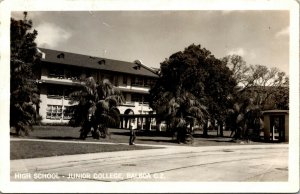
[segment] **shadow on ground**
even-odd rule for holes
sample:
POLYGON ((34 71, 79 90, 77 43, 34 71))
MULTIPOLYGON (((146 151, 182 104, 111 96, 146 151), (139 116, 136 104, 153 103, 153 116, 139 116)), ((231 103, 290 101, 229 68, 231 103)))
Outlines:
MULTIPOLYGON (((141 131, 136 131, 136 135, 138 136, 153 137, 172 137, 172 133, 164 131, 150 131, 142 130, 144 131, 139 130, 141 131)), ((128 130, 124 131, 120 132, 121 131, 115 132, 110 132, 114 135, 120 135, 129 136, 129 134, 130 134, 128 130)))
POLYGON ((198 133, 192 135, 194 136, 192 137, 197 138, 208 138, 206 139, 215 138, 221 138, 219 139, 223 138, 221 139, 226 138, 232 138, 230 136, 226 136, 212 135, 208 135, 206 136, 202 134, 198 133))
POLYGON ((170 139, 171 140, 157 139, 149 139, 141 138, 143 139, 138 139, 138 141, 142 141, 153 142, 157 142, 172 143, 177 143, 177 141, 170 139))
POLYGON ((53 140, 80 140, 80 138, 78 137, 64 136, 50 136, 48 137, 38 137, 38 139, 42 139, 53 140))

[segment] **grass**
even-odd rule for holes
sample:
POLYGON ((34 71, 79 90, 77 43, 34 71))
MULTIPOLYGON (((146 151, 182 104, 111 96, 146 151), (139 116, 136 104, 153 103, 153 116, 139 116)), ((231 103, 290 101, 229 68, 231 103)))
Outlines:
MULTIPOLYGON (((24 138, 46 139, 55 140, 66 140, 70 141, 79 140, 79 127, 75 128, 67 126, 35 126, 33 131, 31 132, 29 136, 21 137, 24 138)), ((195 131, 194 138, 194 142, 193 146, 207 146, 228 145, 232 145, 237 143, 230 141, 233 139, 229 137, 231 132, 229 131, 224 131, 224 137, 218 137, 216 130, 208 131, 209 137, 205 138, 202 137, 202 131, 195 131)), ((159 132, 153 131, 148 132, 142 131, 137 131, 137 137, 135 142, 139 144, 153 144, 158 145, 156 144, 169 145, 180 145, 172 138, 170 134, 168 134, 164 131, 159 132)), ((102 138, 98 140, 94 139, 90 136, 84 141, 91 142, 101 142, 124 143, 129 143, 129 129, 117 129, 111 128, 113 129, 109 129, 110 135, 111 133, 111 138, 102 139, 102 138)))
POLYGON ((110 152, 130 150, 153 149, 154 147, 137 146, 121 145, 99 144, 75 143, 49 142, 27 141, 10 141, 11 150, 10 157, 11 160, 18 159, 34 158, 65 155, 84 154, 89 153, 110 152))
MULTIPOLYGON (((79 128, 75 128, 67 126, 34 126, 35 130, 31 132, 29 136, 19 137, 24 139, 31 138, 36 139, 57 140, 72 141, 72 144, 59 142, 54 143, 50 142, 24 141, 11 141, 11 159, 16 159, 31 158, 64 155, 103 152, 109 152, 126 150, 149 149, 154 147, 146 146, 133 146, 118 144, 80 144, 75 142, 81 141, 86 142, 97 142, 124 143, 128 144, 129 140, 129 130, 123 129, 110 129, 111 138, 101 139, 94 139, 90 136, 84 141, 79 139, 79 128)), ((243 144, 231 141, 230 135, 230 131, 224 131, 224 137, 218 137, 216 131, 209 131, 209 138, 202 138, 202 131, 196 131, 194 135, 194 144, 190 146, 218 146, 239 145, 243 144)), ((175 140, 170 135, 163 131, 161 132, 152 131, 148 132, 142 131, 137 132, 137 137, 135 143, 140 144, 167 145, 173 145, 182 146, 187 144, 177 144, 175 140)), ((256 142, 251 142, 254 144, 263 144, 256 142)), ((10 135, 14 137, 12 130, 10 135)))

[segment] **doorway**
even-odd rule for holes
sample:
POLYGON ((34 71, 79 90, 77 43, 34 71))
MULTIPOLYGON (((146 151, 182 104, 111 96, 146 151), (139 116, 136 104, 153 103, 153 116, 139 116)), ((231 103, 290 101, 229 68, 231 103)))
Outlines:
POLYGON ((278 142, 284 142, 285 138, 285 116, 283 115, 271 115, 270 118, 270 137, 271 141, 278 142))

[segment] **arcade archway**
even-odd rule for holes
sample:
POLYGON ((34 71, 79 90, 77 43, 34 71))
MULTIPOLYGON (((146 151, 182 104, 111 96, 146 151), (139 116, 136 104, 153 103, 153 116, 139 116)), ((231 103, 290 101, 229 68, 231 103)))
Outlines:
POLYGON ((120 124, 121 125, 120 128, 127 128, 125 129, 129 128, 129 119, 127 115, 134 115, 134 111, 131 109, 127 109, 124 111, 124 115, 121 115, 120 118, 121 119, 120 124))

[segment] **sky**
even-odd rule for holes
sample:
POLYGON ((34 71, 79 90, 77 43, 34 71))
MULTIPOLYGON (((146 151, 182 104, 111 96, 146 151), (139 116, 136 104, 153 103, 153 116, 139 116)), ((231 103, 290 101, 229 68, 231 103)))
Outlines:
MULTIPOLYGON (((149 67, 154 67, 158 68, 163 61, 175 52, 182 51, 191 44, 199 44, 210 51, 215 57, 220 58, 230 54, 237 54, 243 57, 247 64, 258 64, 265 65, 269 67, 277 67, 282 71, 289 73, 289 11, 254 10, 236 11, 198 10, 196 11, 188 10, 186 11, 34 11, 28 12, 28 18, 32 19, 33 23, 33 28, 38 31, 38 36, 36 41, 39 47, 59 50, 131 62, 138 59, 144 64, 149 67)), ((22 12, 12 12, 12 17, 19 19, 22 17, 22 12)))

